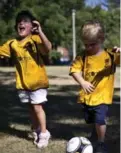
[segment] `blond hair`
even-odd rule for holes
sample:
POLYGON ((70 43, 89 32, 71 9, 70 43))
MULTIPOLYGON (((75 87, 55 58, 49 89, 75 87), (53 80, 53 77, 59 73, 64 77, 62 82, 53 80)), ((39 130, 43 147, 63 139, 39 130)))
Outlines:
POLYGON ((87 23, 83 25, 82 30, 82 37, 83 41, 98 41, 103 42, 104 40, 104 28, 103 27, 99 22, 95 21, 90 21, 92 22, 87 22, 87 23))

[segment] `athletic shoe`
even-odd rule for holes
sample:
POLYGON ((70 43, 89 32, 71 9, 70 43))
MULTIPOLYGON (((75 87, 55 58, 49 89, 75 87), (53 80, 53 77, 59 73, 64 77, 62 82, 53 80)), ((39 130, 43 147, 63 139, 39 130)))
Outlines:
POLYGON ((39 142, 38 140, 37 147, 39 148, 43 148, 48 146, 48 143, 51 136, 49 131, 47 129, 46 133, 40 133, 39 138, 39 142))
POLYGON ((108 153, 107 148, 104 142, 99 142, 96 147, 94 153, 108 153))
POLYGON ((38 130, 33 130, 32 134, 34 139, 34 144, 37 144, 39 140, 39 136, 41 131, 39 130, 41 129, 36 129, 38 130))

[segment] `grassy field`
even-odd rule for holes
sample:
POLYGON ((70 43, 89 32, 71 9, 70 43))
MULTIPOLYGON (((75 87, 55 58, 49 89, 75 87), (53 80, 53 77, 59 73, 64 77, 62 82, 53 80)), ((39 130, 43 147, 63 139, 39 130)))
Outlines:
MULTIPOLYGON (((78 91, 78 87, 76 82, 68 75, 69 67, 65 67, 47 67, 47 71, 49 78, 50 82, 50 86, 48 92, 48 102, 45 106, 47 117, 47 126, 50 131, 52 135, 52 139, 51 139, 48 147, 42 150, 37 149, 33 144, 32 140, 28 136, 29 131, 30 133, 30 128, 31 124, 26 106, 21 105, 16 95, 15 84, 15 77, 14 79, 15 72, 13 68, 0 68, 0 110, 0 153, 28 153, 26 152, 33 153, 65 153, 65 148, 67 141, 71 138, 75 136, 83 136, 88 137, 90 134, 90 126, 86 125, 83 119, 81 109, 77 103, 76 103, 78 91)), ((119 76, 120 78, 119 68, 117 68, 116 78, 115 82, 114 99, 113 97, 114 103, 109 109, 108 125, 107 129, 106 140, 109 150, 109 153, 120 153, 120 107, 119 103, 120 99, 120 83, 119 76)))

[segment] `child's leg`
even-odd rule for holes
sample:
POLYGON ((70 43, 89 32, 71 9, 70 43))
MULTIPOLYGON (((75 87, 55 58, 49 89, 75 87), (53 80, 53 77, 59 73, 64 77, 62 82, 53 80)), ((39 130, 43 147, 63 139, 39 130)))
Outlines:
POLYGON ((97 133, 95 124, 91 124, 90 127, 91 131, 90 140, 92 141, 96 141, 98 137, 97 138, 97 133))
MULTIPOLYGON (((106 130, 106 125, 105 120, 107 115, 108 107, 107 105, 103 104, 102 105, 96 106, 90 106, 84 105, 84 115, 85 119, 88 124, 92 124, 92 123, 97 126, 95 126, 96 130, 99 143, 97 144, 95 149, 95 153, 107 153, 107 150, 104 143, 105 136, 106 130)), ((95 128, 94 131, 92 134, 92 139, 90 139, 92 142, 95 134, 95 128)), ((94 146, 95 148, 95 144, 93 144, 94 146)))
POLYGON ((102 125, 96 124, 96 129, 98 137, 98 141, 100 142, 104 142, 105 138, 106 129, 106 125, 102 125))
POLYGON ((18 90, 18 95, 20 100, 22 104, 26 104, 29 108, 30 113, 30 117, 32 121, 32 127, 33 129, 37 129, 38 125, 38 123, 36 115, 34 110, 30 102, 30 92, 25 90, 18 90))
MULTIPOLYGON (((38 129, 39 126, 37 117, 31 103, 30 102, 30 96, 31 92, 24 90, 18 90, 18 95, 19 97, 21 102, 27 105, 28 105, 29 110, 30 112, 30 116, 32 123, 32 136, 34 139, 34 140, 35 145, 38 139, 38 134, 40 133, 40 129, 38 129)), ((31 138, 31 135, 30 136, 31 138)))
POLYGON ((42 104, 32 104, 32 109, 33 111, 31 115, 33 115, 34 123, 36 125, 33 125, 37 128, 35 129, 40 128, 42 133, 45 133, 46 131, 46 117, 42 104))
POLYGON ((29 103, 29 108, 30 116, 32 123, 32 130, 34 130, 34 131, 39 128, 39 125, 37 117, 32 105, 30 104, 29 103))
POLYGON ((46 119, 44 110, 42 104, 31 104, 29 105, 30 111, 30 115, 32 122, 32 133, 34 140, 34 144, 38 145, 37 144, 39 141, 39 135, 41 135, 41 133, 45 133, 47 132, 46 127, 46 119))
POLYGON ((47 90, 45 89, 38 89, 38 90, 30 92, 29 91, 30 101, 30 106, 31 104, 30 109, 31 118, 34 124, 33 127, 38 128, 36 129, 40 128, 41 130, 41 132, 45 132, 46 130, 46 119, 45 112, 43 108, 44 102, 47 101, 47 97, 46 99, 47 94, 47 90))
POLYGON ((46 117, 45 112, 43 108, 43 105, 45 101, 47 101, 46 97, 47 93, 47 90, 45 89, 39 89, 39 90, 31 92, 30 93, 30 99, 32 110, 31 108, 33 117, 34 122, 32 123, 35 123, 35 127, 39 128, 42 131, 39 134, 37 133, 38 138, 35 144, 36 144, 38 148, 46 147, 48 144, 49 139, 50 137, 50 133, 46 128, 46 117))
POLYGON ((34 104, 32 105, 38 120, 38 126, 41 130, 41 132, 38 136, 38 138, 36 142, 37 143, 33 142, 36 144, 38 148, 42 148, 47 146, 48 144, 48 142, 50 138, 50 133, 46 128, 46 117, 45 112, 43 108, 42 104, 34 104))
POLYGON ((105 140, 106 126, 105 120, 107 116, 108 106, 108 105, 103 104, 101 105, 100 105, 95 108, 95 124, 98 137, 98 141, 97 145, 95 149, 95 153, 107 153, 107 147, 106 147, 104 142, 105 140))
POLYGON ((95 116, 94 117, 93 107, 91 107, 85 104, 82 105, 82 106, 85 120, 87 124, 88 124, 90 129, 91 129, 91 134, 89 138, 89 139, 93 141, 96 137, 97 138, 95 126, 94 122, 95 116))
POLYGON ((98 106, 95 108, 95 125, 98 137, 98 141, 104 142, 106 130, 106 122, 105 121, 107 116, 108 106, 108 105, 103 104, 98 106))
POLYGON ((108 153, 108 151, 107 147, 104 142, 105 140, 106 126, 107 125, 104 125, 96 124, 96 128, 98 137, 98 142, 95 148, 94 149, 95 153, 108 153))

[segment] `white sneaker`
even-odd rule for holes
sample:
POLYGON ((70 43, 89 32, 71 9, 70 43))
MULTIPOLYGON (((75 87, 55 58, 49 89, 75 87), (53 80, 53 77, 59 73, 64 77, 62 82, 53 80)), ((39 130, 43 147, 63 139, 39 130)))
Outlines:
POLYGON ((34 142, 32 143, 37 144, 39 140, 40 131, 41 133, 40 129, 38 129, 32 132, 32 133, 34 140, 34 142))
POLYGON ((39 148, 43 148, 48 146, 48 143, 51 136, 49 131, 47 129, 46 133, 40 133, 39 138, 39 142, 38 140, 37 147, 39 148))
POLYGON ((35 132, 32 132, 34 140, 33 143, 36 144, 37 144, 38 136, 39 135, 35 132))

